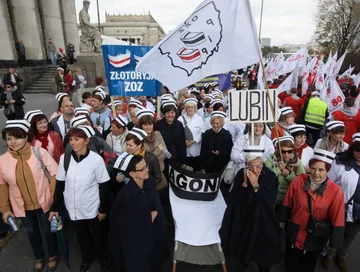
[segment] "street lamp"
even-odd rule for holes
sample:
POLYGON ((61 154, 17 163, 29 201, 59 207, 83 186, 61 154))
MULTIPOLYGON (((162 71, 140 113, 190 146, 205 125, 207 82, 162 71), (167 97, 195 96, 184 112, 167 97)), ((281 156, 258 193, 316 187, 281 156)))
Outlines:
POLYGON ((100 20, 99 5, 99 1, 97 0, 97 8, 98 22, 98 26, 100 34, 101 34, 100 20))

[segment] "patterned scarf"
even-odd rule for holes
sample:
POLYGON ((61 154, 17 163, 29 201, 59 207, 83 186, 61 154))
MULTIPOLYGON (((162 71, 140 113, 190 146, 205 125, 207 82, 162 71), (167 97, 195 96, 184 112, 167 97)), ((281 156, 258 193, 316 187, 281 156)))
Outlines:
MULTIPOLYGON (((331 152, 330 148, 331 144, 331 142, 329 136, 329 135, 324 138, 320 145, 320 149, 322 149, 331 152)), ((344 148, 344 143, 342 140, 341 142, 337 142, 336 144, 334 153, 336 153, 343 152, 344 148)))

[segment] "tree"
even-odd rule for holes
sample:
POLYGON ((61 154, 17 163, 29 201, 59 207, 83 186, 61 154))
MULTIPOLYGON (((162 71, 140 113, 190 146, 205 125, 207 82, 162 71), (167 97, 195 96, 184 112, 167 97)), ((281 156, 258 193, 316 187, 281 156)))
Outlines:
POLYGON ((318 8, 316 16, 316 28, 314 37, 324 53, 328 55, 331 49, 333 52, 338 51, 339 57, 346 51, 354 52, 360 48, 360 0, 317 0, 317 4, 318 8))

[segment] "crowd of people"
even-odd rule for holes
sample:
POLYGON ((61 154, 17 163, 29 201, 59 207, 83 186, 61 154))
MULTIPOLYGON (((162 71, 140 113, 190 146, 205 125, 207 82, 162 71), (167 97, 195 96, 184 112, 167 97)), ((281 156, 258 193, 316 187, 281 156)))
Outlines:
MULTIPOLYGON (((59 220, 70 220, 76 233, 82 259, 79 271, 87 271, 96 256, 100 262, 101 271, 161 271, 164 260, 169 257, 165 225, 172 225, 173 218, 162 211, 169 203, 169 165, 200 173, 216 173, 230 169, 230 181, 222 185, 227 206, 220 231, 222 248, 226 256, 239 260, 245 270, 252 263, 256 263, 261 271, 270 271, 271 266, 284 259, 286 271, 313 272, 320 255, 323 268, 330 269, 334 259, 341 271, 348 271, 346 255, 360 230, 360 187, 359 183, 360 171, 360 115, 353 93, 349 93, 342 109, 329 113, 317 90, 310 90, 306 96, 300 98, 296 89, 279 97, 278 121, 273 124, 267 123, 243 124, 231 123, 229 117, 228 90, 220 90, 218 82, 210 83, 201 88, 191 86, 173 94, 164 86, 158 112, 156 102, 150 97, 123 97, 110 103, 109 95, 105 92, 102 79, 97 79, 97 85, 93 92, 80 92, 76 102, 80 107, 74 107, 73 90, 83 88, 85 79, 79 68, 74 75, 60 67, 56 76, 58 107, 51 116, 46 116, 41 109, 34 109, 25 113, 23 109, 25 99, 12 80, 4 82, 5 88, 0 97, 7 120, 2 136, 7 145, 7 151, 0 158, 0 210, 3 222, 8 223, 9 217, 20 218, 28 235, 35 258, 34 271, 43 271, 46 255, 48 271, 55 271, 59 261, 55 235, 50 229, 50 222, 54 216, 59 220), (40 229, 45 235, 48 253, 44 251, 40 229)), ((256 88, 256 70, 252 69, 246 79, 239 76, 240 71, 233 72, 232 85, 235 91, 248 91, 247 87, 256 88)))

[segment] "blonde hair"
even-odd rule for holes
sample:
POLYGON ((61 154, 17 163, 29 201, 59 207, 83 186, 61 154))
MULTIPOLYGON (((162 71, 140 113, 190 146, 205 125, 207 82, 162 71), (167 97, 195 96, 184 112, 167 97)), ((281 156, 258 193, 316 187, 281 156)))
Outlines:
POLYGON ((219 120, 220 122, 221 127, 223 127, 225 123, 224 118, 217 116, 213 116, 215 117, 211 117, 210 124, 213 125, 213 123, 215 120, 219 120))

